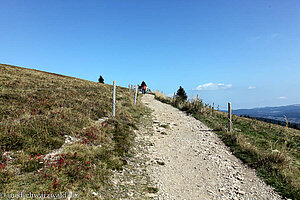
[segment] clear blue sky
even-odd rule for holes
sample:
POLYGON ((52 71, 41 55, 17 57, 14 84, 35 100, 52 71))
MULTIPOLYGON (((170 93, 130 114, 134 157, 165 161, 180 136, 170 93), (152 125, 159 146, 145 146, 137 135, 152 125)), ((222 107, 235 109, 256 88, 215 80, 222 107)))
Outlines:
POLYGON ((167 94, 173 94, 181 84, 191 98, 198 93, 206 102, 218 104, 224 109, 228 101, 232 101, 233 109, 295 104, 300 102, 300 0, 202 0, 72 0, 6 0, 0 0, 0 63, 4 63, 58 73, 90 80, 96 81, 101 73, 107 83, 117 80, 117 85, 126 86, 130 83, 135 84, 144 80, 150 88, 160 90, 167 94))

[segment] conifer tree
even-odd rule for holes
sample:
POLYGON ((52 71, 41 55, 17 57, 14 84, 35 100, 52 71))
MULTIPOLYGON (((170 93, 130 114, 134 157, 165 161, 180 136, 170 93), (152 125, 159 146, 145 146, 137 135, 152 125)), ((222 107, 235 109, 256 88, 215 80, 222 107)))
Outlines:
POLYGON ((185 101, 187 100, 187 96, 185 90, 180 86, 178 90, 177 91, 176 95, 180 100, 185 101))

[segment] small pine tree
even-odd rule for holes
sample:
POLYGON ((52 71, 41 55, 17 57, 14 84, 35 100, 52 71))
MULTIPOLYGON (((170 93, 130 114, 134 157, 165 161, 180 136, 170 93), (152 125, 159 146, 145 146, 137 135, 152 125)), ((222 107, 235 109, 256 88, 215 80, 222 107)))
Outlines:
POLYGON ((104 83, 104 80, 102 76, 100 74, 99 80, 98 78, 99 83, 104 83))
POLYGON ((185 101, 187 100, 187 96, 185 90, 180 86, 178 90, 177 91, 176 95, 180 100, 185 101))

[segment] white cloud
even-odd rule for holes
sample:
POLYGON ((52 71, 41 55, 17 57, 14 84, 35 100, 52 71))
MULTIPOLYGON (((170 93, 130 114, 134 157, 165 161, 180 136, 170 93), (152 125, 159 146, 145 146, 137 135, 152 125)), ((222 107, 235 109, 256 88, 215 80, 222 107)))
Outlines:
POLYGON ((256 89, 256 86, 249 86, 248 88, 249 90, 256 89))
POLYGON ((283 100, 288 99, 287 97, 283 96, 279 97, 278 98, 283 100))
POLYGON ((218 90, 227 89, 232 87, 232 84, 216 83, 208 83, 201 85, 197 86, 195 90, 199 90, 197 91, 204 90, 218 90))
POLYGON ((278 33, 274 33, 270 36, 273 38, 275 38, 279 36, 279 34, 278 33))

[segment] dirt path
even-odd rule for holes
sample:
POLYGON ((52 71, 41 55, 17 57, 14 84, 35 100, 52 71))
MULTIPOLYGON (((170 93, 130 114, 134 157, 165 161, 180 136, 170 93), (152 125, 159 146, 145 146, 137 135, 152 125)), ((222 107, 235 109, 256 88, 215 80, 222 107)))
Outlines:
POLYGON ((236 158, 217 136, 203 124, 201 122, 171 106, 155 100, 153 95, 144 95, 142 100, 144 104, 153 110, 153 114, 154 125, 153 123, 154 134, 150 139, 153 145, 149 149, 149 158, 151 162, 147 169, 151 179, 156 183, 159 190, 157 194, 152 196, 156 199, 174 199, 178 200, 185 199, 263 199, 281 199, 279 195, 274 192, 272 188, 268 186, 256 176, 255 171, 242 164, 240 160, 236 158))

